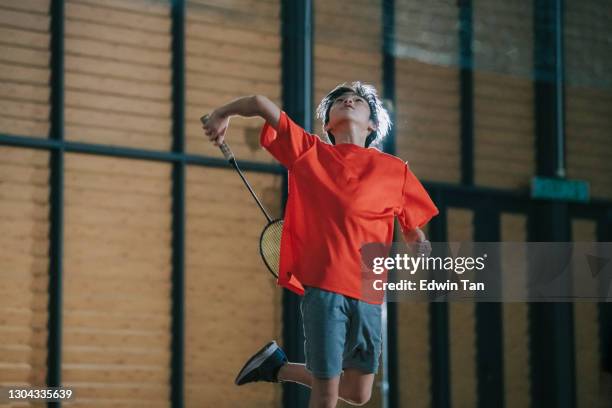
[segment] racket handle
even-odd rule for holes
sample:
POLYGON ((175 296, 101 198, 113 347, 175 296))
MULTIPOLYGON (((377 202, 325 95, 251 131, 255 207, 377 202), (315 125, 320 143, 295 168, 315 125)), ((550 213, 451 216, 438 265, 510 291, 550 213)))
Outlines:
POLYGON ((233 153, 225 141, 219 146, 219 147, 228 162, 236 161, 233 153))
MULTIPOLYGON (((225 141, 219 147, 224 156, 228 162, 232 163, 235 159, 233 153, 225 141)), ((209 114, 207 114, 200 118, 201 124, 205 124, 207 119, 208 119, 209 114)))

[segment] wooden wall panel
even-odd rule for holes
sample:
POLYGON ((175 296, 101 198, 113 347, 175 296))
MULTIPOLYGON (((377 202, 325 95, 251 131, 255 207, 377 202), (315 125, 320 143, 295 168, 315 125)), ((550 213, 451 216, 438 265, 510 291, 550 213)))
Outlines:
POLYGON ((389 358, 397 358, 398 371, 399 395, 400 406, 421 407, 431 407, 431 386, 430 335, 430 322, 429 303, 407 301, 397 303, 398 319, 397 331, 398 335, 398 351, 396 356, 389 356, 389 358))
MULTIPOLYGON (((400 406, 421 407, 431 407, 431 363, 430 354, 431 350, 430 327, 430 302, 403 301, 396 303, 398 320, 397 329, 397 355, 388 357, 397 359, 400 406)), ((429 223, 422 229, 429 240, 429 223)), ((401 234, 399 224, 396 219, 396 237, 401 234)))
MULTIPOLYGON (((610 400, 611 393, 612 375, 600 369, 601 353, 598 306, 596 302, 581 302, 573 303, 574 308, 575 358, 577 407, 583 408, 590 407, 604 407, 610 400), (606 380, 608 384, 606 389, 606 380)), ((596 223, 590 220, 574 219, 572 223, 572 240, 578 242, 597 242, 596 223)))
POLYGON ((47 137, 49 130, 49 117, 50 109, 49 100, 50 90, 49 86, 50 70, 50 32, 49 0, 3 0, 0 4, 0 133, 18 136, 47 137))
MULTIPOLYGON (((47 372, 47 324, 48 280, 49 188, 49 156, 47 152, 28 149, 0 146, 0 232, 0 298, 0 381, 0 387, 19 385, 44 386, 47 372)), ((22 406, 18 404, 2 404, 3 407, 22 406)))
MULTIPOLYGON (((237 174, 232 170, 192 167, 187 171, 186 276, 186 296, 185 403, 187 407, 215 406, 219 408, 243 406, 247 400, 249 407, 281 406, 282 387, 277 384, 236 387, 232 381, 249 357, 269 341, 275 339, 282 347, 282 291, 259 257, 259 235, 267 222, 237 174)), ((248 172, 246 176, 270 213, 277 217, 280 212, 280 192, 282 179, 278 176, 248 172)))
POLYGON ((424 4, 414 1, 399 2, 396 6, 396 109, 397 121, 396 126, 397 154, 410 163, 411 167, 420 178, 430 181, 458 182, 460 178, 460 149, 459 74, 456 65, 456 57, 459 53, 456 37, 457 9, 454 3, 439 0, 424 4))
POLYGON ((604 0, 593 0, 584 2, 568 2, 565 6, 565 27, 563 40, 565 45, 566 105, 567 171, 568 177, 586 180, 590 182, 592 196, 608 199, 612 198, 612 164, 609 159, 612 154, 612 67, 612 56, 610 52, 610 38, 612 34, 612 15, 609 11, 609 3, 604 0))
POLYGON ((171 55, 170 10, 169 3, 138 0, 127 2, 112 1, 70 0, 66 3, 65 42, 66 95, 66 139, 95 143, 160 150, 171 149, 172 112, 171 97, 171 55))
POLYGON ((534 131, 533 85, 528 79, 514 77, 497 73, 480 71, 475 74, 475 97, 474 164, 475 184, 484 186, 511 189, 528 189, 531 178, 535 173, 534 131))
POLYGON ((67 153, 65 160, 65 211, 63 365, 62 377, 65 384, 73 388, 78 397, 71 406, 86 407, 126 407, 145 404, 154 407, 168 407, 170 395, 171 288, 171 165, 151 162, 67 153))
MULTIPOLYGON (((475 304, 470 302, 453 302, 448 304, 449 310, 450 367, 450 388, 452 405, 459 407, 471 407, 476 406, 477 396, 476 391, 477 383, 476 360, 476 327, 475 304)), ((473 241, 473 211, 465 209, 452 208, 448 209, 448 242, 466 242, 473 241)))
MULTIPOLYGON (((518 408, 530 406, 530 387, 528 313, 528 304, 524 302, 506 302, 502 304, 503 324, 503 338, 504 396, 505 406, 509 408, 518 408)), ((522 214, 501 214, 501 242, 525 242, 527 238, 527 218, 522 214)), ((526 271, 526 260, 513 256, 509 257, 503 256, 502 261, 503 276, 507 279, 509 273, 516 274, 517 271, 526 271)), ((512 282, 517 282, 517 275, 513 275, 512 282)), ((526 286, 526 273, 523 273, 523 278, 526 286)))
MULTIPOLYGON (((187 2, 186 43, 186 148, 191 153, 221 158, 219 150, 209 142, 202 129, 199 118, 214 109, 238 97, 255 94, 265 95, 281 107, 281 66, 280 1, 234 0, 230 1, 210 0, 200 0, 187 2)), ((271 163, 275 160, 259 146, 259 133, 264 123, 260 118, 247 119, 233 118, 226 136, 229 144, 239 160, 251 160, 271 163)))
POLYGON ((612 89, 598 89, 581 86, 567 86, 566 101, 567 112, 566 116, 567 148, 567 173, 569 178, 585 180, 590 183, 591 196, 606 199, 612 198, 612 165, 610 159, 612 155, 612 121, 610 113, 612 109, 612 89))
POLYGON ((315 110, 320 100, 339 84, 346 82, 360 81, 374 85, 382 98, 382 31, 383 27, 382 16, 382 1, 358 2, 359 6, 346 7, 346 3, 319 0, 314 2, 314 38, 313 55, 314 76, 313 113, 312 132, 321 136, 323 140, 329 141, 322 129, 322 122, 315 117, 315 110))
POLYGON ((474 182, 479 185, 510 189, 527 189, 532 176, 535 172, 535 139, 533 73, 533 24, 532 7, 526 7, 523 2, 510 3, 499 0, 493 1, 477 1, 473 3, 474 57, 475 70, 474 80, 474 182))

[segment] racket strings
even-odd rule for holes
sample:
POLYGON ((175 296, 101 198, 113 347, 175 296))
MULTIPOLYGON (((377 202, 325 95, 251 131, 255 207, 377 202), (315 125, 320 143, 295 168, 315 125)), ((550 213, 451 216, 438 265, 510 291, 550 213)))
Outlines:
POLYGON ((266 226, 262 233, 260 240, 260 248, 261 254, 267 266, 274 275, 278 277, 280 261, 280 254, 281 240, 283 224, 283 220, 276 220, 266 226))

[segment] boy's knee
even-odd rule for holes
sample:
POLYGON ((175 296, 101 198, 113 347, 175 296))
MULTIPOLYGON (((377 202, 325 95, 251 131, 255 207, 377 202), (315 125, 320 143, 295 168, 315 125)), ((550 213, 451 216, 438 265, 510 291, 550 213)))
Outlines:
POLYGON ((366 404, 371 399, 372 391, 373 375, 365 375, 358 374, 353 370, 347 369, 345 371, 343 380, 340 391, 340 397, 353 405, 361 406, 366 404))
POLYGON ((347 396, 347 398, 353 405, 360 406, 365 405, 371 398, 371 390, 365 389, 357 389, 353 391, 352 391, 350 395, 347 396))

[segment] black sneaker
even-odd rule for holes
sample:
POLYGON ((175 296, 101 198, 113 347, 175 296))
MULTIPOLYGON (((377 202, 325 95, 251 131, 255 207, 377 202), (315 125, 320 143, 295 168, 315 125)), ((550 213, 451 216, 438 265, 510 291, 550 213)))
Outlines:
POLYGON ((242 385, 247 383, 260 381, 275 382, 279 382, 277 376, 280 367, 288 361, 285 354, 275 341, 271 341, 249 359, 239 373, 235 380, 235 385, 242 385))

